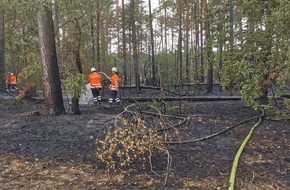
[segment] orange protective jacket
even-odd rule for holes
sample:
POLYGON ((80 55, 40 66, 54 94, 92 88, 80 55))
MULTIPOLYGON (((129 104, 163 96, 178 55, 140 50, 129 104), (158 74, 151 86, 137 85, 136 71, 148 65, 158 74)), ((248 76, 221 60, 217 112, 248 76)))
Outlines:
POLYGON ((114 91, 118 91, 119 85, 119 78, 117 73, 115 73, 112 75, 112 79, 111 84, 109 88, 110 88, 110 90, 114 91))
POLYGON ((88 78, 88 82, 89 82, 91 86, 90 88, 93 89, 98 88, 102 88, 102 84, 103 78, 102 74, 97 72, 93 72, 89 74, 88 78))
POLYGON ((10 73, 7 77, 7 79, 6 79, 8 84, 16 84, 17 79, 15 75, 10 75, 10 73))

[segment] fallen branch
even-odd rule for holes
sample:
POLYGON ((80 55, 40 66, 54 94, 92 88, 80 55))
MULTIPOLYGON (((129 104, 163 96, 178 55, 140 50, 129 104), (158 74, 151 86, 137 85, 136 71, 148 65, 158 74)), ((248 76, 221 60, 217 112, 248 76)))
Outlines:
POLYGON ((262 117, 260 116, 254 116, 254 117, 244 120, 238 123, 218 132, 198 139, 194 139, 182 141, 166 142, 165 143, 165 144, 172 145, 177 144, 181 144, 194 143, 202 141, 215 137, 224 133, 238 126, 251 121, 255 119, 262 117))
POLYGON ((160 113, 156 113, 147 111, 143 111, 141 112, 147 114, 157 116, 169 117, 177 119, 185 119, 185 117, 183 117, 177 116, 164 114, 160 113))
MULTIPOLYGON (((150 107, 154 108, 158 113, 146 111, 142 111, 140 108, 139 111, 141 114, 147 114, 160 117, 160 118, 164 117, 168 117, 176 119, 180 119, 183 121, 178 122, 178 123, 168 127, 159 129, 157 131, 159 132, 168 130, 176 128, 181 126, 187 122, 190 118, 191 117, 182 117, 170 115, 162 114, 159 110, 154 107, 150 105, 150 107)), ((125 111, 128 111, 128 108, 133 106, 129 106, 125 108, 125 111)))
POLYGON ((156 130, 159 132, 168 130, 173 129, 174 129, 181 126, 187 122, 190 118, 191 117, 186 117, 188 118, 185 118, 181 121, 176 124, 175 125, 160 129, 156 130))

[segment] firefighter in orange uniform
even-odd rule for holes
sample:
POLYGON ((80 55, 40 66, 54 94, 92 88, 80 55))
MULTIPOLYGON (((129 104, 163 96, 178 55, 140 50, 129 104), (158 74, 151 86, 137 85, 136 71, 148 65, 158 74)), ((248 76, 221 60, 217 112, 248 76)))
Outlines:
POLYGON ((113 67, 111 71, 112 73, 111 83, 109 87, 110 91, 109 103, 111 106, 114 101, 117 103, 120 103, 120 99, 117 97, 119 88, 119 78, 117 70, 117 68, 113 67))
POLYGON ((16 91, 16 84, 17 80, 16 76, 12 73, 8 73, 7 77, 6 78, 7 87, 7 91, 14 92, 16 91))
POLYGON ((276 72, 272 72, 270 73, 269 74, 269 78, 271 81, 275 81, 277 79, 283 79, 283 74, 279 72, 278 75, 276 72))
POLYGON ((103 77, 101 73, 97 72, 97 71, 93 66, 90 71, 92 71, 91 72, 88 77, 88 81, 90 84, 90 88, 92 92, 93 98, 94 105, 95 104, 100 104, 101 102, 101 95, 102 87, 103 77))

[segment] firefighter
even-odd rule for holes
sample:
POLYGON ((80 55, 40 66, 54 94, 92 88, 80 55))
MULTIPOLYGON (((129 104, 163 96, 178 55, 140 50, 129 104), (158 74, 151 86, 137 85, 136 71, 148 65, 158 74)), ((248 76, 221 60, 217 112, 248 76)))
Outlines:
POLYGON ((9 72, 6 78, 7 90, 7 91, 11 92, 15 92, 16 90, 16 84, 17 80, 16 76, 12 73, 9 72))
POLYGON ((278 75, 276 72, 273 72, 269 73, 269 78, 271 81, 275 81, 277 79, 281 80, 282 78, 283 80, 283 74, 279 72, 278 71, 278 75))
POLYGON ((114 101, 117 103, 120 103, 120 99, 117 97, 119 89, 119 78, 117 70, 117 68, 113 67, 111 70, 112 74, 111 83, 109 87, 110 91, 109 103, 111 106, 114 101))
POLYGON ((93 98, 94 105, 95 104, 100 104, 101 102, 101 97, 102 87, 103 77, 101 73, 97 72, 97 71, 93 66, 90 70, 91 72, 88 77, 88 81, 90 84, 90 88, 92 92, 93 98))

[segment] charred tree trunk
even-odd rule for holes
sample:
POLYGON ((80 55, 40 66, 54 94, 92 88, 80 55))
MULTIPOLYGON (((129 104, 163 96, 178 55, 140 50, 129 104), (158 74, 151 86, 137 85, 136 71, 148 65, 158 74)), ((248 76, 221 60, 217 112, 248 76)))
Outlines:
MULTIPOLYGON (((74 53, 75 55, 75 61, 77 73, 83 74, 82 73, 82 67, 80 54, 81 38, 81 29, 78 21, 76 21, 75 36, 76 44, 76 48, 74 53)), ((80 114, 79 101, 79 97, 72 97, 72 104, 71 108, 73 113, 76 114, 80 114)))
POLYGON ((40 9, 37 14, 38 27, 39 37, 39 42, 42 60, 43 66, 43 84, 45 103, 49 111, 50 115, 60 115, 65 113, 65 109, 64 109, 62 93, 57 58, 55 42, 54 26, 53 24, 52 13, 50 8, 44 5, 43 9, 40 9))

